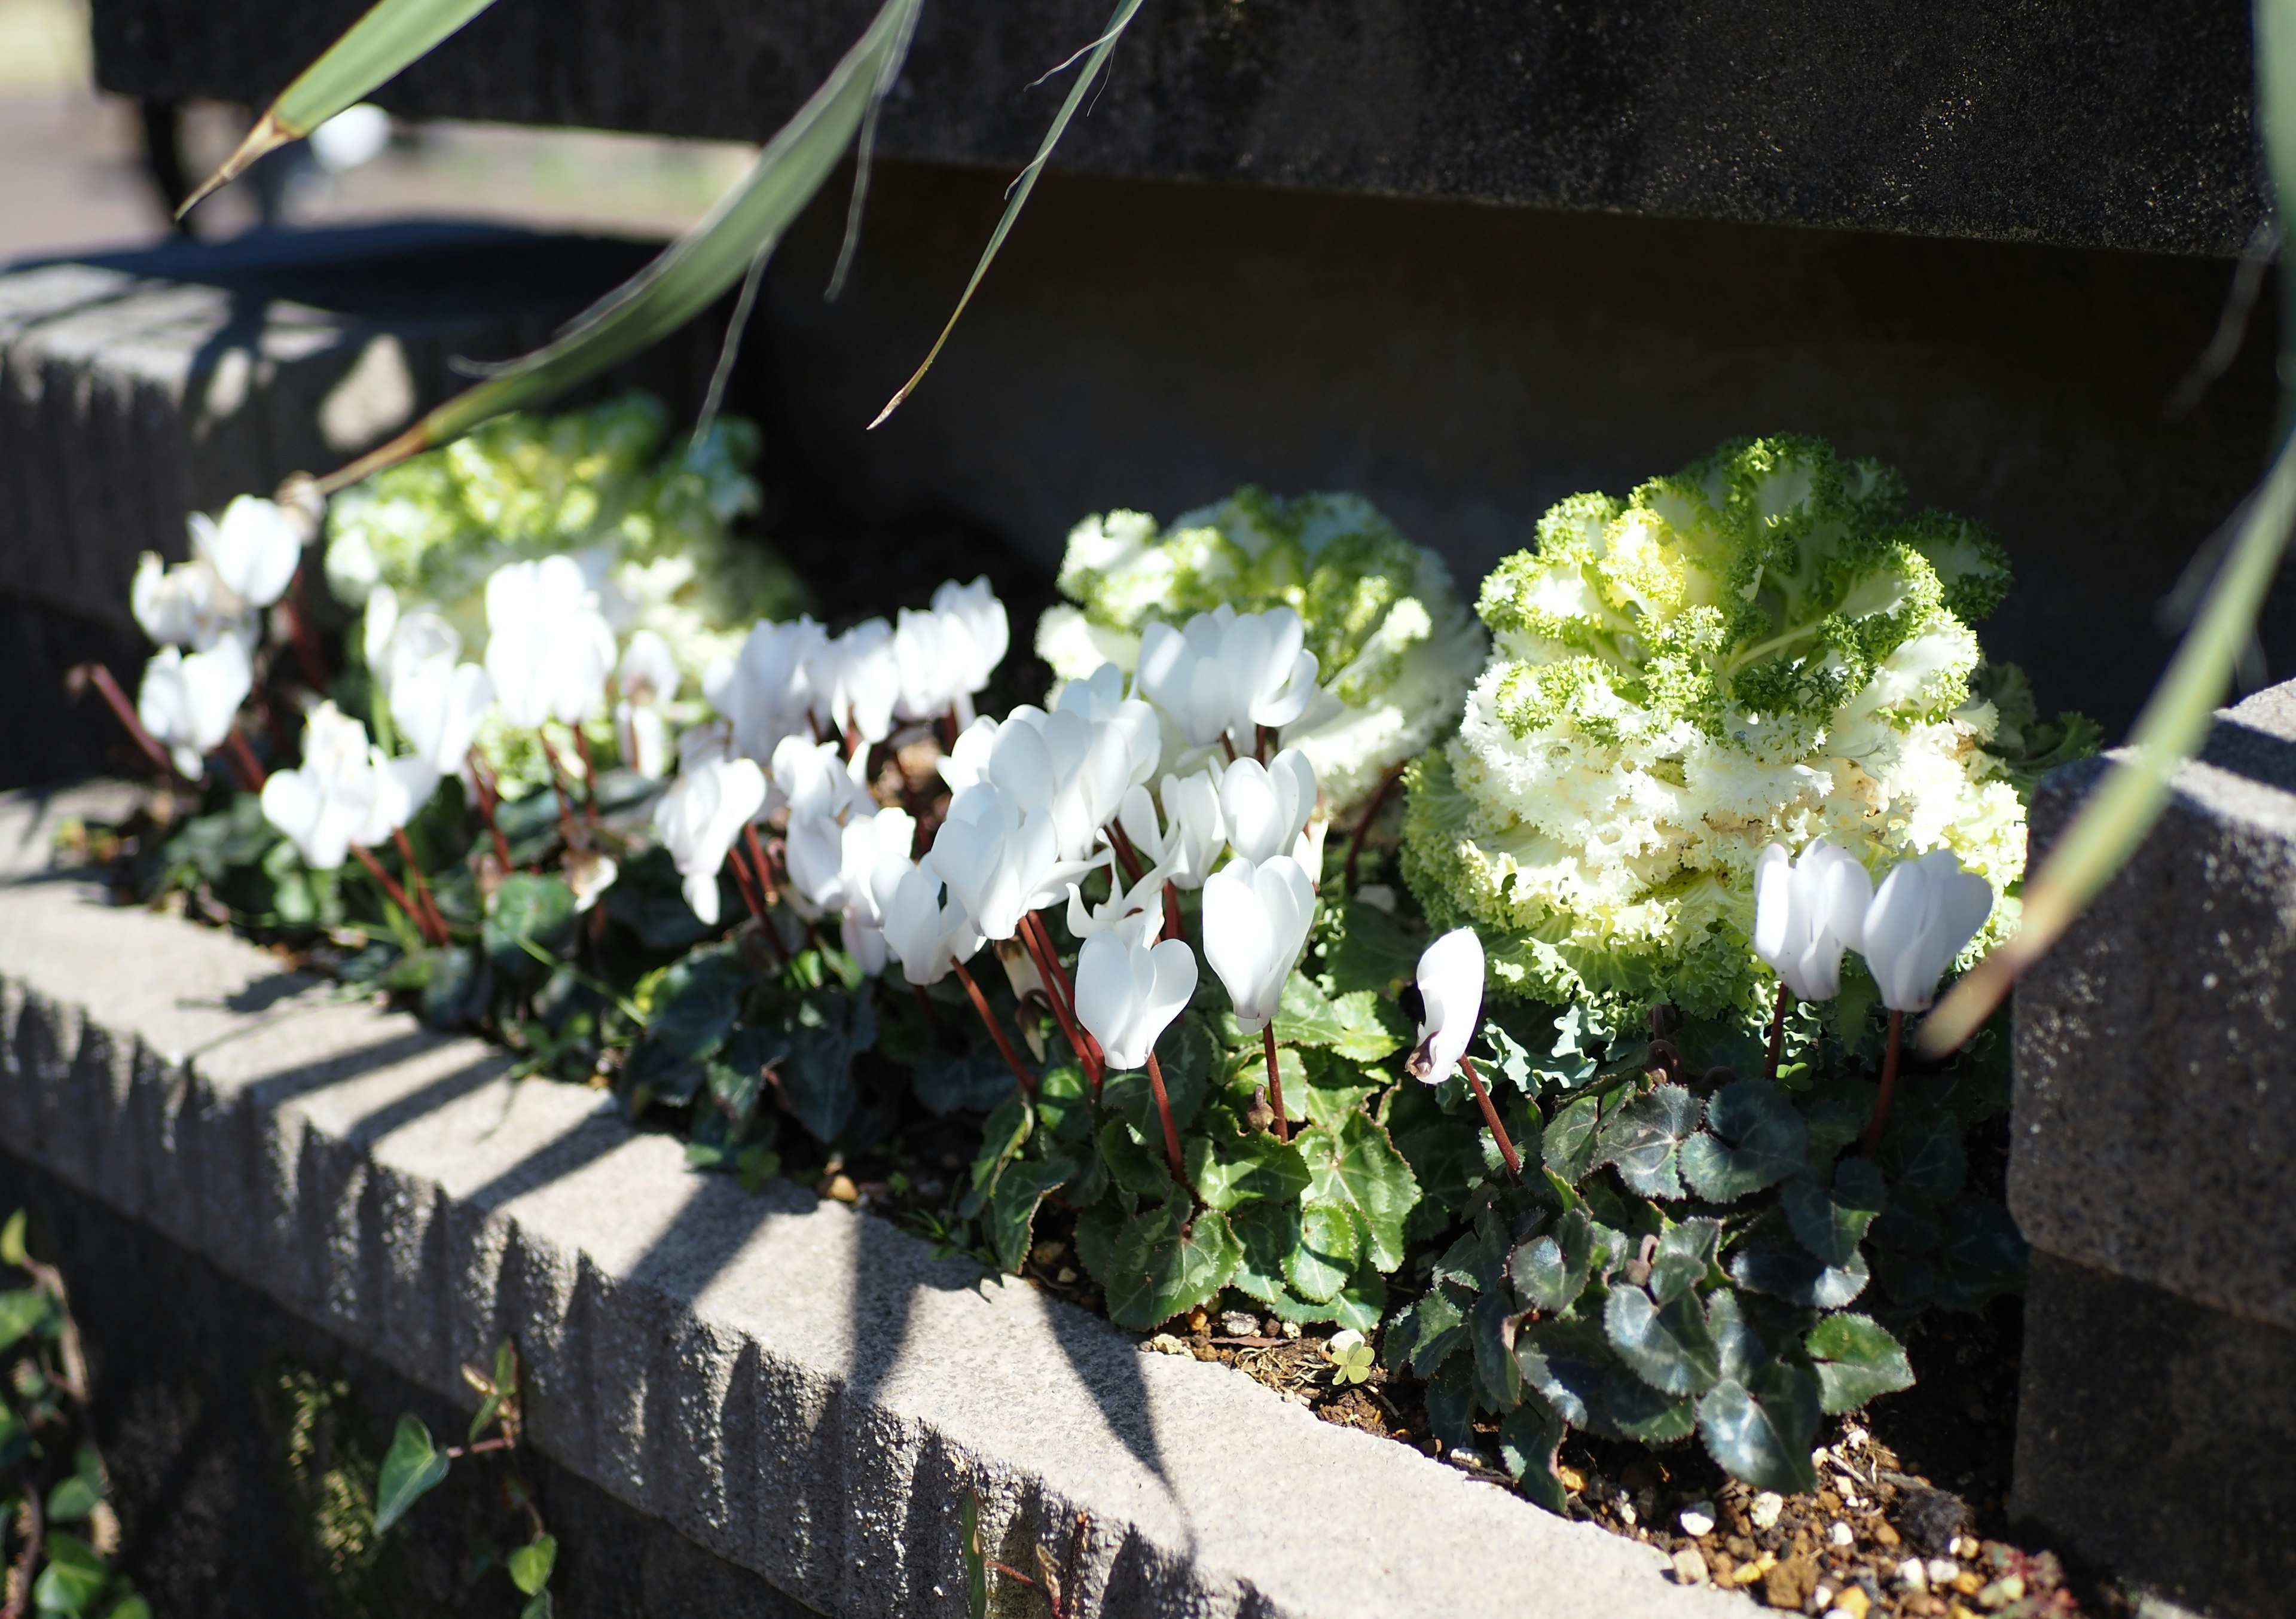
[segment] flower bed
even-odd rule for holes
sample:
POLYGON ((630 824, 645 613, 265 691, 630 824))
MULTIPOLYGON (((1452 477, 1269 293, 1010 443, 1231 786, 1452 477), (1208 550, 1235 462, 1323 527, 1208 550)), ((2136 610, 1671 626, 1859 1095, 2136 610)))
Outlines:
MULTIPOLYGON (((201 562, 147 578, 137 610, 163 640, 140 702, 154 758, 190 774, 212 753, 236 773, 117 833, 125 886, 282 939, 344 980, 405 997, 439 1026, 479 1026, 518 1052, 518 1070, 610 1089, 630 1116, 676 1124, 692 1165, 808 1181, 1142 1331, 1292 1390, 1313 1385, 1331 1419, 1411 1438, 1560 1512, 1623 1500, 1630 1530, 1662 1500, 1816 1493, 1821 1425, 1914 1381, 1903 1339, 1928 1311, 1979 1311, 2018 1285, 2021 1242, 1970 1161, 1997 1133, 2007 1075, 1999 1032, 1900 1084, 1902 1022, 2002 931, 2022 859, 2023 787, 2094 734, 2073 717, 2041 725, 2014 670, 1983 668, 1972 625, 2008 586, 2000 551, 1968 523, 1906 511, 1893 476, 1804 440, 1740 444, 1624 500, 1576 498, 1482 585, 1476 631, 1442 566, 1356 499, 1242 495, 1169 526, 1120 512, 1080 526, 1035 645, 1064 680, 1045 701, 975 715, 1012 633, 986 579, 834 633, 804 617, 660 634, 630 569, 709 600, 728 502, 685 499, 695 542, 627 513, 684 486, 674 469, 587 474, 572 429, 510 432, 405 470, 403 489, 338 506, 329 571, 371 591, 341 677, 289 588, 312 515, 248 501, 201 533, 201 562), (488 567, 368 566, 388 511, 421 555, 471 551, 488 567), (308 707, 298 764, 282 714, 308 707)), ((1771 1600, 1926 1608, 1929 1585, 1886 1556, 1884 1454, 1842 1438, 1830 1459, 1866 1478, 1849 1540, 1699 1556, 1679 1511, 1685 1578, 1784 1579, 1771 1600)))

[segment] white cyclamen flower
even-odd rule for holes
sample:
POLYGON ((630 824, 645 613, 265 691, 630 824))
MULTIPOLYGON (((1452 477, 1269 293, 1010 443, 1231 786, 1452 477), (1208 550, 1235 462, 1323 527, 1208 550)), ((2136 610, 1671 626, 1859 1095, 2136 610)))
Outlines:
POLYGON ((1185 1008, 1196 987, 1198 971, 1193 953, 1183 940, 1168 940, 1151 945, 1129 940, 1116 931, 1103 931, 1087 937, 1080 949, 1075 979, 1076 1016, 1099 1043, 1111 1071, 1144 1067, 1160 1035, 1185 1008))
POLYGON ((1300 718, 1316 695, 1316 658, 1303 647, 1304 627, 1297 613, 1288 607, 1240 616, 1225 603, 1213 612, 1196 614, 1179 631, 1162 624, 1150 625, 1143 634, 1136 679, 1140 692, 1168 715, 1190 747, 1209 747, 1231 733, 1247 748, 1258 725, 1280 727, 1300 718))
POLYGON ((1423 953, 1416 970, 1416 981, 1424 1010, 1414 1045, 1406 1060, 1406 1072, 1427 1083, 1439 1083, 1451 1076, 1477 1029, 1484 989, 1485 955, 1478 934, 1464 926, 1439 936, 1423 953))
POLYGON ((961 904, 943 900, 945 882, 932 868, 904 861, 881 863, 870 879, 886 944, 911 984, 923 985, 937 982, 956 963, 972 958, 985 943, 961 904))
POLYGON ((1238 858, 1212 874, 1203 885, 1202 914, 1205 957, 1231 996, 1239 1026, 1247 1034, 1258 1034, 1275 1016, 1286 982, 1304 946, 1315 914, 1316 895, 1303 869, 1286 854, 1259 862, 1238 858))
POLYGON ((439 776, 463 772, 478 731, 495 700, 493 683, 486 670, 475 663, 432 660, 405 666, 396 677, 390 709, 396 727, 414 754, 439 776))
POLYGON ((1226 843, 1226 822, 1221 811, 1218 780, 1209 770, 1183 779, 1167 773, 1160 786, 1164 821, 1160 827, 1156 806, 1144 787, 1133 787, 1124 795, 1117 822, 1141 857, 1160 869, 1179 888, 1201 888, 1226 843))
POLYGON ((1221 774, 1219 797, 1227 838, 1240 857, 1258 863, 1279 854, 1292 854, 1316 803, 1317 790, 1314 770, 1300 749, 1284 748, 1266 766, 1249 756, 1230 762, 1221 774))
POLYGON ((238 640, 250 653, 260 632, 255 619, 244 603, 230 591, 209 564, 200 559, 164 569, 158 554, 147 551, 141 555, 131 586, 131 609, 138 624, 156 644, 184 647, 197 652, 208 650, 226 638, 238 640))
POLYGON ((460 635, 440 612, 425 606, 403 613, 396 593, 390 586, 378 585, 369 596, 364 614, 363 631, 364 655, 372 680, 388 700, 403 676, 434 664, 452 667, 463 650, 460 635))
POLYGON ((683 765, 679 776, 655 807, 653 828, 684 879, 683 890, 689 907, 704 924, 715 927, 720 912, 718 877, 734 841, 764 805, 767 789, 764 773, 752 760, 697 748, 683 765))
POLYGON ((1865 918, 1874 892, 1870 876, 1856 857, 1822 837, 1807 846, 1799 860, 1790 862, 1784 846, 1772 841, 1759 854, 1755 870, 1756 918, 1752 943, 1757 954, 1778 974, 1786 989, 1800 1002, 1833 1000, 1840 992, 1840 964, 1845 948, 1860 948, 1865 918))
POLYGON ((616 682, 620 695, 614 710, 618 749, 625 765, 648 779, 659 779, 668 772, 670 756, 670 740, 664 708, 676 696, 681 677, 668 642, 655 631, 642 628, 633 634, 618 667, 616 682))
POLYGON ((285 510, 268 499, 242 495, 230 502, 219 520, 194 512, 187 519, 194 556, 207 562, 231 593, 250 609, 259 609, 278 601, 292 579, 311 530, 302 513, 285 510))
POLYGON ((1061 861, 1057 831, 1048 809, 1024 811, 1015 798, 993 782, 982 781, 956 793, 926 861, 972 919, 975 930, 996 941, 1014 937, 1023 915, 1060 895, 1067 884, 1097 863, 1061 861))
POLYGON ((175 646, 168 646, 148 661, 138 692, 137 715, 152 737, 168 748, 179 772, 195 781, 202 773, 204 756, 223 743, 252 683, 251 666, 245 648, 235 639, 225 639, 207 650, 186 655, 175 646))
POLYGON ((295 769, 272 773, 265 783, 260 802, 265 818, 294 843, 306 865, 316 871, 339 868, 352 846, 364 846, 385 839, 417 809, 437 778, 418 758, 391 759, 371 743, 364 725, 330 702, 322 703, 308 714, 302 739, 302 763, 295 769))
POLYGON ((1951 850, 1940 849, 1896 865, 1883 879, 1865 914, 1861 950, 1890 1010, 1901 1012, 1923 1011, 1932 1003, 1940 976, 1988 920, 1994 903, 1994 891, 1985 879, 1964 870, 1951 850))
POLYGON ((816 645, 808 657, 804 675, 810 692, 810 716, 820 728, 840 738, 850 733, 863 745, 873 745, 890 735, 892 713, 901 691, 901 670, 894 650, 892 628, 881 617, 869 619, 816 645))
POLYGON ((884 914, 874 879, 879 870, 895 863, 906 866, 914 840, 915 822, 906 812, 893 807, 849 822, 841 830, 841 865, 831 903, 840 913, 842 945, 870 977, 882 974, 888 954, 884 914))
POLYGON ((1068 884, 1067 924, 1070 934, 1080 940, 1102 932, 1115 931, 1128 943, 1152 944, 1162 930, 1164 917, 1160 901, 1162 885, 1170 873, 1160 866, 1147 872, 1128 892, 1119 881, 1112 882, 1111 897, 1097 907, 1087 907, 1079 884, 1068 884))
POLYGON ((960 710, 960 724, 971 718, 971 698, 985 689, 1009 648, 1009 622, 1004 604, 995 594, 985 575, 964 586, 949 580, 935 589, 931 606, 950 629, 947 644, 952 659, 952 689, 960 710))
POLYGON ((731 724, 735 751, 762 764, 770 760, 782 739, 801 733, 810 740, 809 711, 813 696, 805 672, 810 657, 827 640, 824 628, 808 616, 788 623, 761 622, 751 628, 735 657, 717 658, 703 675, 704 696, 731 724))
POLYGON ((485 596, 489 637, 484 661, 507 721, 520 729, 534 729, 550 718, 572 726, 604 713, 606 681, 615 664, 615 640, 578 561, 562 554, 505 566, 488 579, 485 596))
MULTIPOLYGON (((1114 718, 1095 722, 1073 708, 1048 713, 1031 705, 1018 705, 1002 723, 983 715, 966 728, 940 767, 944 778, 958 793, 979 782, 991 782, 1012 797, 1023 813, 1044 812, 1052 818, 1062 859, 1083 858, 1118 809, 1143 762, 1143 734, 1153 734, 1152 715, 1144 704, 1127 703, 1114 718)), ((1152 750, 1145 756, 1148 769, 1154 765, 1152 750)))

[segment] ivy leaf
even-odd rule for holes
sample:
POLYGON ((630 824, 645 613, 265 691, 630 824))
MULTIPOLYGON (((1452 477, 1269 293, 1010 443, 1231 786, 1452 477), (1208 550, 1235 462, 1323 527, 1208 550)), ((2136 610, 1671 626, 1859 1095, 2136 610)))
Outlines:
POLYGON ((1567 1516, 1567 1496, 1554 1469, 1564 1425, 1543 1402, 1536 1399, 1522 1402, 1500 1423, 1499 1454, 1503 1465, 1533 1502, 1557 1516, 1567 1516))
POLYGON ((1864 1254, 1853 1251, 1847 1264, 1831 1267, 1797 1245, 1756 1240, 1743 1243, 1734 1248, 1726 1265, 1729 1273, 1742 1288, 1805 1307, 1829 1310, 1842 1308, 1863 1293, 1872 1276, 1864 1254))
POLYGON ((557 1545, 554 1537, 544 1533, 530 1542, 512 1551, 506 1559, 508 1571, 513 1582, 521 1592, 529 1597, 539 1595, 547 1584, 554 1570, 557 1545))
POLYGON ((1512 1304, 1502 1291, 1495 1290, 1482 1296, 1468 1313, 1469 1338, 1472 1348, 1477 1383, 1486 1404, 1502 1412, 1513 1410, 1521 1400, 1521 1373, 1513 1353, 1515 1326, 1512 1304))
POLYGON ((1726 1204, 1779 1182, 1803 1167, 1808 1149, 1808 1133, 1800 1116, 1783 1092, 1767 1080, 1749 1078, 1727 1083, 1714 1096, 1707 1109, 1706 1132, 1684 1143, 1681 1152, 1681 1173, 1702 1198, 1726 1204))
POLYGON ((491 973, 482 957, 467 945, 458 944, 428 953, 429 970, 422 985, 421 1016, 426 1024, 436 1029, 451 1030, 482 1017, 491 992, 491 973))
POLYGON ((2028 1246, 2005 1209, 1989 1199, 1971 1198, 1951 1206, 1944 1214, 1945 1237, 1939 1255, 1933 1303, 1942 1308, 1974 1312, 1997 1296, 2019 1291, 2024 1283, 2028 1246))
POLYGON ((87 1517, 102 1496, 97 1484, 86 1476, 75 1473, 59 1481, 48 1495, 45 1510, 48 1520, 53 1523, 74 1522, 87 1517))
POLYGON ((1518 1247, 1509 1261, 1509 1273, 1519 1298, 1525 1306, 1551 1316, 1570 1308, 1584 1289, 1589 1278, 1593 1242, 1591 1220, 1582 1206, 1563 1214, 1552 1231, 1518 1247))
POLYGON ((1604 1394, 1613 1423, 1625 1436, 1645 1444, 1660 1445, 1677 1443, 1695 1430, 1695 1409, 1691 1398, 1669 1396, 1650 1387, 1641 1378, 1621 1367, 1611 1368, 1604 1385, 1604 1394))
POLYGON ((1878 1395, 1912 1386, 1915 1379, 1905 1352, 1897 1339, 1867 1315, 1843 1312, 1825 1317, 1807 1336, 1804 1346, 1816 1363, 1824 1411, 1838 1415, 1859 1408, 1878 1395))
POLYGON ((1943 1112, 1894 1117, 1885 1131, 1880 1152, 1881 1165, 1889 1178, 1893 1196, 1909 1202, 1939 1208, 1960 1193, 1966 1178, 1966 1157, 1960 1123, 1943 1112))
POLYGON ((396 1524, 422 1495, 442 1481, 449 1469, 449 1459, 437 1447, 429 1431, 419 1419, 410 1413, 399 1417, 391 1443, 382 1462, 377 1484, 374 1532, 379 1535, 396 1524))
POLYGON ((1701 1217, 1684 1221, 1663 1231, 1653 1260, 1649 1287, 1661 1304, 1691 1291, 1707 1278, 1713 1266, 1722 1234, 1722 1223, 1718 1220, 1701 1217))
MULTIPOLYGON (((1229 1217, 1230 1227, 1241 1247, 1240 1263, 1230 1283, 1259 1301, 1272 1305, 1287 1293, 1283 1264, 1300 1243, 1300 1209, 1296 1201, 1259 1200, 1241 1205, 1229 1217)), ((1081 1251, 1081 1220, 1078 1238, 1081 1251)))
POLYGON ((1335 1130, 1317 1126, 1303 1130, 1293 1139, 1311 1176, 1302 1204, 1310 1210, 1318 1204, 1344 1206, 1357 1218, 1365 1242, 1364 1257, 1382 1272, 1391 1271, 1402 1263, 1405 1221, 1421 1194, 1408 1165, 1377 1123, 1358 1112, 1335 1130))
POLYGON ((1686 1292, 1659 1304, 1641 1287, 1621 1286, 1613 1288, 1605 1304, 1603 1321, 1609 1342, 1633 1371, 1653 1388, 1669 1394, 1694 1394, 1712 1386, 1719 1378, 1718 1351, 1708 1329, 1705 1314, 1694 1293, 1686 1292))
POLYGON ((112 1575, 101 1555, 86 1541, 76 1535, 59 1531, 47 1537, 46 1548, 49 1562, 33 1587, 33 1606, 41 1615, 79 1615, 99 1599, 112 1575))
POLYGON ((1562 1181, 1574 1187, 1595 1166, 1600 1121, 1601 1097, 1592 1094, 1581 1096, 1558 1110, 1545 1128, 1542 1154, 1546 1167, 1562 1181))
POLYGON ((1816 1174, 1808 1172, 1788 1182, 1780 1189, 1780 1202, 1795 1235, 1812 1254, 1830 1266, 1846 1265, 1856 1253, 1867 1231, 1887 1203, 1882 1171, 1868 1158, 1854 1157, 1843 1160, 1836 1169, 1830 1195, 1816 1174))
POLYGON ((1299 1245, 1283 1258, 1283 1272, 1292 1287, 1308 1300, 1321 1304, 1334 1298, 1362 1259, 1365 1239, 1362 1227, 1353 1210, 1343 1205, 1327 1202, 1302 1203, 1299 1245))
POLYGON ((989 1203, 988 1232, 1000 1267, 1007 1272, 1019 1272, 1030 1247, 1033 1217, 1046 1195, 1073 1179, 1080 1167, 1074 1159, 1064 1156, 1038 1160, 1024 1160, 1012 1165, 997 1181, 989 1203))
POLYGON ((1234 1274, 1242 1260, 1242 1251, 1225 1217, 1215 1211, 1201 1210, 1185 1232, 1176 1209, 1168 1206, 1143 1213, 1129 1222, 1117 1238, 1110 1260, 1105 1287, 1109 1315, 1119 1325, 1144 1331, 1214 1296, 1234 1274))
POLYGON ((0 1264, 22 1268, 28 1256, 26 1245, 27 1211, 20 1208, 11 1214, 4 1225, 0 1225, 0 1264))
POLYGON ((521 1608, 520 1619, 552 1619, 553 1605, 550 1593, 545 1590, 536 1594, 521 1608))
POLYGON ((682 882, 668 848, 658 846, 636 857, 623 860, 616 881, 602 901, 611 919, 630 929, 645 950, 654 953, 680 952, 707 937, 711 929, 696 917, 683 897, 682 882))
POLYGON ((504 877, 487 901, 481 944, 496 974, 516 983, 528 983, 544 969, 527 948, 529 943, 550 955, 562 954, 572 942, 577 913, 572 889, 562 878, 548 874, 514 871, 504 877))
POLYGON ((1635 1191, 1650 1198, 1677 1199, 1685 1196, 1677 1167, 1677 1150, 1697 1128, 1701 1105, 1697 1098, 1684 1087, 1669 1083, 1628 1100, 1603 1124, 1596 1162, 1615 1165, 1620 1179, 1635 1191))
POLYGON ((1431 1279, 1437 1282, 1449 1282, 1470 1292, 1480 1293, 1491 1290, 1505 1277, 1509 1254, 1509 1240, 1504 1225, 1494 1210, 1486 1209, 1473 1226, 1456 1239, 1436 1263, 1431 1279))
POLYGON ((1725 1378, 1697 1400, 1697 1424, 1710 1454, 1732 1475, 1759 1488, 1791 1493, 1815 1489, 1816 1475, 1808 1456, 1822 1413, 1817 1376, 1808 1368, 1773 1360, 1756 1371, 1751 1382, 1725 1378))

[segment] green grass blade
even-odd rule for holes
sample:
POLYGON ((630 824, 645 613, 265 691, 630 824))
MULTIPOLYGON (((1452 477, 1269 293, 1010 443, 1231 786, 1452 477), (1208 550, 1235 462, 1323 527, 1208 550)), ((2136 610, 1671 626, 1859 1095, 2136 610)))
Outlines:
POLYGON ((493 0, 381 0, 282 93, 228 159, 178 209, 178 217, 215 190, 232 180, 266 153, 305 135, 320 124, 358 102, 453 35, 493 4, 493 0))
POLYGON ((1104 34, 1090 47, 1083 70, 1078 73, 1037 152, 1014 185, 1006 206, 950 317, 919 367, 869 425, 873 429, 883 423, 914 390, 937 357, 980 283, 1027 201, 1051 154, 1139 7, 1142 0, 1119 0, 1104 34))
MULTIPOLYGON (((2046 953, 2141 846, 2167 805, 2176 772, 2204 745, 2215 711, 2254 634, 2256 622, 2296 522, 2296 443, 2288 434, 2296 414, 2296 390, 2284 384, 2279 447, 2267 476, 2240 516, 2238 533, 2168 668, 2139 717, 2128 750, 2089 796, 2042 864, 2025 882, 2019 932, 1958 982, 1925 1022, 1917 1043, 1931 1056, 1952 1051, 1976 1031, 2029 969, 2046 953)), ((2296 197, 2296 0, 2255 0, 2257 104, 2261 139, 2276 198, 2296 197)), ((2283 252, 2283 378, 2296 378, 2296 261, 2283 252)))
POLYGON ((832 173, 873 103, 894 81, 921 0, 887 0, 866 33, 760 154, 748 175, 702 220, 629 281, 591 308, 545 348, 496 369, 488 380, 441 405, 391 442, 318 481, 321 492, 331 493, 415 454, 447 442, 495 415, 530 408, 660 339, 706 308, 767 252, 832 173))

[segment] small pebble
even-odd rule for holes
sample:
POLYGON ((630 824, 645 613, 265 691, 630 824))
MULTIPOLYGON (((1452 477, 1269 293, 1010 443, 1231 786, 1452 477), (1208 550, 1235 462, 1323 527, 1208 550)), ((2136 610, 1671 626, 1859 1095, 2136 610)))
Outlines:
POLYGON ((1973 1538, 1964 1536, 1956 1541, 1951 1549, 1956 1556, 1964 1559, 1975 1559, 1980 1554, 1981 1549, 1980 1543, 1973 1538))
POLYGON ((1704 1560, 1694 1549, 1684 1549, 1672 1555, 1672 1566, 1677 1582, 1685 1585, 1701 1585, 1706 1582, 1709 1573, 1704 1560))
POLYGON ((1812 1593, 1808 1603, 1812 1612, 1824 1613, 1831 1609, 1834 1594, 1833 1589, 1829 1584, 1820 1583, 1812 1593))
POLYGON ((1682 1509, 1677 1518, 1682 1532, 1694 1539, 1702 1539, 1712 1533, 1716 1525, 1712 1505, 1710 1501, 1701 1500, 1682 1509))
POLYGON ((1751 1505, 1749 1516, 1757 1528, 1767 1530, 1775 1525, 1783 1510, 1784 1500, 1782 1496, 1773 1492, 1763 1492, 1756 1496, 1751 1505))
POLYGON ((1830 1615, 1847 1615, 1847 1619, 1866 1619, 1870 1605, 1870 1599, 1864 1590, 1852 1584, 1841 1591, 1830 1615))
POLYGON ((1852 1426, 1844 1429, 1841 1437, 1841 1447, 1845 1449, 1853 1449, 1865 1443, 1867 1438, 1867 1434, 1863 1428, 1852 1426))
POLYGON ((1222 1312, 1219 1321, 1223 1332, 1230 1337, 1243 1337, 1259 1336, 1259 1322, 1252 1315, 1242 1312, 1229 1311, 1222 1312))
POLYGON ((1925 1571, 1929 1583, 1933 1587, 1950 1586, 1960 1571, 1957 1565, 1952 1559, 1939 1558, 1929 1560, 1925 1571))
POLYGON ((1078 1272, 1071 1266, 1063 1266, 1057 1273, 1055 1280, 1061 1285, 1068 1285, 1078 1280, 1078 1272))
POLYGON ((1621 1521, 1629 1528, 1634 1527, 1638 1521, 1636 1511, 1631 1501, 1621 1499, 1618 1503, 1616 1510, 1621 1521))
POLYGON ((1469 1448, 1455 1446, 1445 1452, 1445 1459, 1453 1466, 1470 1470, 1482 1468, 1486 1465, 1481 1456, 1476 1451, 1469 1448))
POLYGON ((1928 1584, 1926 1572, 1921 1559, 1908 1558, 1898 1566, 1896 1572, 1898 1580, 1909 1590, 1917 1592, 1925 1591, 1928 1584))
POLYGON ((1829 1538, 1832 1544, 1840 1547, 1849 1547, 1855 1543, 1855 1533, 1846 1522, 1836 1521, 1830 1526, 1829 1538))
POLYGON ((1150 1352, 1176 1355, 1187 1355, 1193 1353, 1185 1341, 1173 1334, 1160 1332, 1147 1339, 1144 1347, 1150 1352))
POLYGON ((1298 1339, 1301 1335, 1301 1329, 1299 1322, 1287 1321, 1283 1323, 1282 1336, 1287 1339, 1298 1339))
POLYGON ((848 1204, 855 1203, 858 1198, 858 1189, 849 1177, 842 1173, 838 1173, 831 1178, 824 1190, 827 1197, 831 1199, 848 1204))
POLYGON ((1977 1594, 1977 1599, 1983 1607, 1996 1610, 2006 1607, 2022 1599, 2026 1593, 2026 1583, 2021 1576, 2011 1574, 1997 1580, 1981 1588, 1977 1594))

